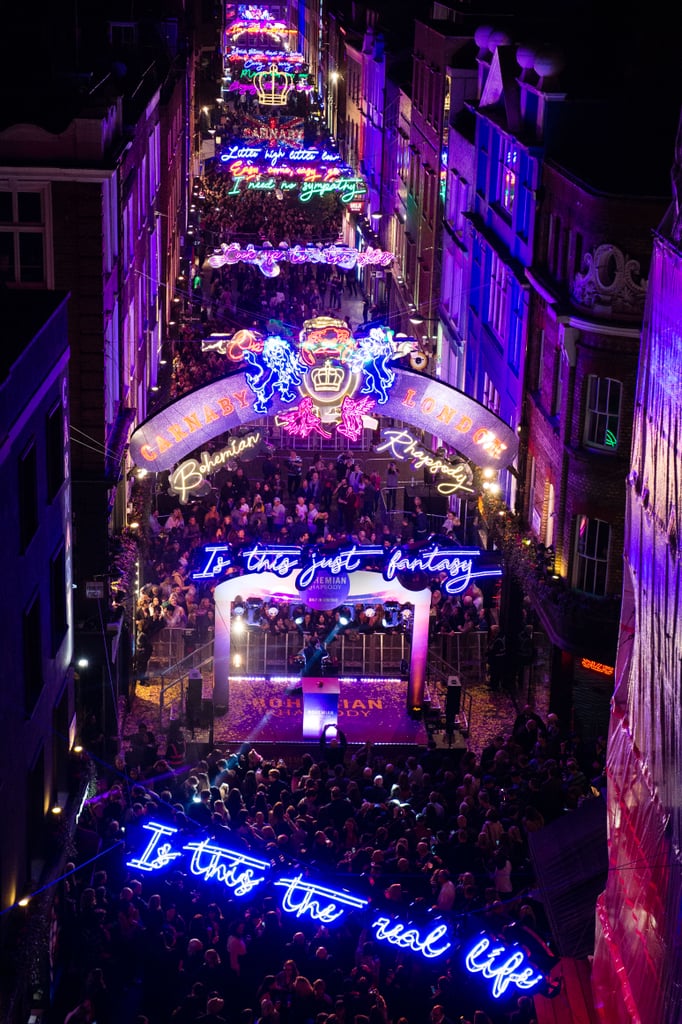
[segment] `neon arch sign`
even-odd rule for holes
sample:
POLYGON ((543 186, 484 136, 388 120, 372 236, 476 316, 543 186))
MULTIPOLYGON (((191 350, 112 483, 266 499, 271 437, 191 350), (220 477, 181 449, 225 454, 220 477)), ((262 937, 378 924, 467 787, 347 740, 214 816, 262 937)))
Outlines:
MULTIPOLYGON (((127 860, 127 867, 147 874, 168 869, 181 861, 191 875, 206 884, 221 884, 233 897, 242 898, 266 891, 269 886, 282 892, 280 903, 282 910, 298 919, 326 925, 334 924, 354 913, 369 913, 369 901, 347 890, 329 886, 301 871, 294 874, 279 873, 270 862, 251 856, 249 852, 231 850, 207 836, 186 842, 177 828, 158 822, 147 822, 141 828, 151 835, 139 855, 127 860)), ((521 947, 508 945, 483 932, 466 954, 464 960, 466 970, 491 982, 491 995, 497 999, 514 991, 529 991, 549 982, 521 947)), ((435 961, 454 949, 454 934, 449 924, 439 917, 426 925, 389 916, 380 912, 372 916, 368 924, 377 941, 422 957, 428 961, 435 961)))
MULTIPOLYGON (((474 464, 511 465, 518 451, 518 435, 498 417, 476 401, 450 385, 392 363, 391 370, 395 375, 386 404, 380 407, 382 414, 434 435, 474 464)), ((217 436, 251 423, 260 416, 254 407, 256 398, 246 379, 246 372, 238 370, 182 396, 140 425, 130 437, 130 455, 134 464, 155 472, 168 470, 217 436)), ((275 390, 268 413, 275 417, 288 412, 288 404, 275 390)), ((310 397, 299 390, 299 397, 310 397)))

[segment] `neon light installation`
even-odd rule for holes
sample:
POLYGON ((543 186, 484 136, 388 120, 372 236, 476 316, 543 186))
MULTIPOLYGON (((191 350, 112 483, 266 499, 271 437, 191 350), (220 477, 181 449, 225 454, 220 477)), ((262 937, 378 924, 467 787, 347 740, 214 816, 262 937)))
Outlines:
POLYGON ((610 666, 587 658, 581 658, 580 665, 584 668, 594 672, 608 676, 614 675, 614 666, 610 666))
POLYGON ((267 71, 262 71, 256 74, 253 79, 258 101, 261 105, 272 106, 283 106, 287 104, 290 95, 295 85, 295 77, 290 73, 279 70, 274 63, 267 71))
POLYGON ((228 545, 208 545, 203 550, 208 553, 208 557, 201 569, 191 574, 193 579, 212 579, 221 574, 226 570, 233 567, 233 563, 231 550, 228 545))
POLYGON ((473 579, 502 575, 502 569, 494 567, 487 567, 483 570, 473 571, 474 560, 482 553, 477 549, 443 549, 436 542, 414 553, 397 548, 390 553, 383 572, 384 578, 389 582, 400 573, 446 573, 449 577, 444 583, 444 590, 450 595, 461 593, 468 587, 473 579))
POLYGON ((365 381, 360 393, 376 395, 379 405, 385 404, 388 399, 388 392, 395 380, 395 374, 387 365, 389 359, 395 357, 395 346, 393 342, 394 332, 389 328, 377 326, 370 328, 368 335, 357 338, 355 349, 350 356, 349 361, 350 368, 354 372, 364 371, 365 381))
POLYGON ((276 881, 275 886, 282 887, 286 890, 282 899, 282 909, 299 917, 306 915, 314 921, 329 924, 337 920, 349 909, 362 909, 367 906, 368 901, 337 890, 333 890, 303 879, 300 874, 294 878, 283 878, 276 881), (321 901, 326 899, 326 905, 321 901))
POLYGON ((300 566, 302 557, 302 550, 298 547, 279 546, 275 548, 267 548, 257 543, 253 548, 242 551, 239 557, 248 573, 259 574, 265 572, 271 572, 283 578, 289 575, 292 571, 300 566))
POLYGON ((207 476, 220 466, 252 449, 257 448, 262 439, 262 431, 255 431, 239 438, 231 438, 227 447, 216 453, 202 452, 199 459, 189 459, 178 465, 169 477, 169 493, 177 495, 181 504, 187 503, 189 495, 201 496, 209 493, 211 489, 207 476))
MULTIPOLYGON (((270 547, 259 544, 238 553, 238 561, 248 573, 257 574, 271 572, 283 579, 299 569, 295 584, 298 590, 305 591, 320 572, 328 572, 335 576, 354 572, 369 561, 375 565, 383 565, 383 578, 389 582, 402 573, 447 574, 443 586, 447 593, 458 594, 465 590, 473 579, 499 577, 502 573, 500 566, 490 565, 477 571, 473 569, 474 563, 483 553, 478 549, 443 548, 436 543, 432 543, 427 547, 414 551, 396 546, 388 552, 380 545, 349 545, 330 552, 310 546, 304 549, 294 546, 278 546, 270 547)), ((209 545, 201 550, 208 556, 201 568, 191 574, 193 579, 212 579, 236 564, 228 545, 209 545)))
POLYGON ((437 926, 423 938, 416 927, 407 928, 403 923, 393 921, 386 917, 381 917, 371 924, 376 933, 377 940, 387 942, 398 947, 416 952, 428 959, 436 958, 443 955, 453 944, 448 941, 438 947, 434 945, 448 933, 448 926, 444 923, 437 926))
POLYGON ((356 401, 347 394, 343 399, 341 407, 341 420, 337 427, 337 431, 355 442, 360 439, 364 425, 364 417, 369 414, 374 404, 373 399, 365 398, 356 401))
POLYGON ((314 432, 327 439, 331 438, 332 434, 324 429, 320 417, 313 404, 312 398, 305 396, 299 406, 287 413, 276 415, 275 419, 276 425, 280 426, 293 436, 304 438, 314 432))
POLYGON ((313 247, 307 248, 296 246, 290 248, 258 249, 250 245, 244 249, 237 243, 224 244, 207 259, 210 267, 218 269, 223 266, 244 262, 260 267, 286 262, 296 265, 315 263, 337 266, 345 270, 351 270, 358 266, 389 266, 394 258, 394 254, 371 248, 361 252, 346 246, 313 247))
POLYGON ((298 395, 293 389, 301 385, 303 373, 307 372, 308 367, 301 360, 289 341, 278 336, 273 336, 266 338, 261 354, 247 349, 244 353, 245 358, 257 372, 246 374, 246 381, 256 397, 253 409, 259 413, 265 413, 274 393, 278 392, 283 401, 289 403, 295 400, 298 395))
POLYGON ((512 985, 521 990, 528 990, 535 987, 543 981, 543 976, 536 971, 522 950, 500 944, 494 945, 488 937, 482 936, 466 956, 465 963, 467 970, 471 973, 481 973, 486 979, 493 980, 492 992, 493 998, 499 998, 512 985))
POLYGON ((223 883, 237 897, 246 895, 265 881, 265 874, 270 866, 268 862, 262 861, 242 853, 230 851, 213 843, 212 839, 208 838, 200 842, 189 842, 182 849, 192 851, 189 868, 192 874, 208 882, 214 880, 223 883))
POLYGON ((275 167, 284 162, 292 164, 320 166, 332 165, 341 163, 340 154, 336 151, 318 147, 270 147, 263 145, 256 145, 246 142, 236 141, 227 145, 220 154, 220 162, 227 163, 234 161, 247 161, 251 164, 275 167))
POLYGON ((323 571, 328 571, 335 575, 352 572, 358 569, 365 558, 371 558, 382 557, 384 552, 381 546, 368 545, 358 548, 354 543, 350 548, 337 550, 331 555, 316 552, 313 548, 308 550, 304 567, 299 574, 295 582, 296 588, 302 591, 311 585, 316 575, 323 571))
MULTIPOLYGON (((192 875, 206 883, 221 883, 236 897, 244 897, 268 883, 284 891, 281 901, 282 909, 298 918, 307 917, 322 924, 332 924, 351 911, 366 911, 370 906, 368 901, 347 891, 328 887, 302 874, 277 877, 270 863, 242 851, 234 851, 217 844, 211 837, 190 841, 174 848, 171 839, 178 834, 178 829, 158 822, 149 822, 142 826, 151 836, 141 855, 130 859, 126 866, 139 871, 150 872, 167 869, 181 857, 192 875)), ((479 974, 493 982, 492 995, 497 999, 513 986, 522 991, 536 987, 545 979, 518 945, 509 946, 492 939, 483 933, 466 955, 465 964, 470 974, 479 974)), ((423 928, 414 923, 407 923, 381 915, 370 921, 368 925, 378 940, 433 961, 453 948, 448 926, 444 921, 432 922, 423 928)))
POLYGON ((436 484, 438 492, 448 496, 461 491, 473 493, 473 474, 469 465, 464 461, 458 462, 446 459, 420 448, 416 439, 405 429, 391 429, 382 430, 382 441, 376 448, 377 453, 388 451, 395 457, 403 461, 409 461, 415 469, 426 467, 431 475, 440 474, 449 478, 436 484))
POLYGON ((171 844, 167 842, 161 843, 160 840, 164 837, 170 837, 179 831, 175 828, 157 823, 150 823, 143 826, 146 830, 152 831, 152 835, 141 857, 133 859, 127 865, 142 871, 149 872, 162 869, 176 859, 182 856, 182 851, 173 851, 171 844))

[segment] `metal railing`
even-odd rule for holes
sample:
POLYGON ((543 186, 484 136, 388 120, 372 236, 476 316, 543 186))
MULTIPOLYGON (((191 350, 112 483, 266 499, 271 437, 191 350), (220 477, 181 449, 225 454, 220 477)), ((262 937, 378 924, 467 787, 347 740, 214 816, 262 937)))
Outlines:
POLYGON ((425 716, 426 724, 434 730, 444 728, 446 723, 446 708, 448 680, 454 676, 458 677, 461 684, 460 706, 457 719, 460 730, 465 733, 469 732, 471 728, 473 697, 471 691, 465 686, 465 680, 453 664, 449 663, 437 654, 429 652, 428 662, 428 681, 426 689, 427 699, 425 703, 425 716))
MULTIPOLYGON (((341 675, 392 677, 403 675, 410 656, 410 638, 403 631, 362 634, 349 629, 327 643, 330 670, 341 675)), ((466 689, 485 680, 487 633, 472 632, 433 636, 429 643, 427 677, 432 706, 435 710, 434 696, 440 697, 444 708, 444 693, 449 675, 458 675, 462 684, 462 705, 467 721, 471 719, 471 695, 466 689)), ((171 700, 178 700, 184 709, 187 681, 191 671, 212 668, 214 651, 213 636, 205 643, 198 644, 195 630, 167 627, 155 639, 149 674, 160 678, 159 723, 163 721, 164 710, 171 700)), ((293 632, 275 635, 248 627, 241 635, 231 637, 231 670, 236 675, 264 676, 298 674, 301 668, 299 656, 309 636, 293 632)))
MULTIPOLYGON (((326 646, 336 673, 347 675, 390 676, 399 675, 405 661, 409 656, 409 646, 405 633, 382 633, 362 634, 349 631, 331 640, 326 646)), ((232 670, 237 674, 258 675, 288 674, 301 671, 297 659, 307 639, 295 632, 278 635, 260 632, 256 629, 247 629, 242 635, 232 638, 231 651, 232 670)))
POLYGON ((186 683, 192 670, 202 671, 213 664, 214 645, 212 636, 202 645, 197 644, 195 631, 182 628, 166 627, 158 637, 154 644, 152 658, 159 665, 164 664, 156 672, 152 671, 160 680, 159 715, 159 727, 163 724, 164 709, 169 701, 169 695, 176 691, 181 707, 184 707, 185 699, 186 683))

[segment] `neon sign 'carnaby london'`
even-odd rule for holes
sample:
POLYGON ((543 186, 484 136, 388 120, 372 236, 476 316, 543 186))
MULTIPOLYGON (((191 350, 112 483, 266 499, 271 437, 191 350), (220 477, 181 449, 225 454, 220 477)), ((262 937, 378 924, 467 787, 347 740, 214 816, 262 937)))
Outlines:
MULTIPOLYGON (((162 871, 182 861, 191 875, 207 884, 222 885, 233 897, 242 898, 263 893, 268 884, 283 891, 281 907, 284 912, 324 925, 334 924, 352 913, 368 913, 369 901, 343 889, 333 888, 323 884, 306 871, 278 877, 271 864, 242 850, 231 850, 206 837, 179 844, 179 829, 157 822, 148 822, 141 827, 151 835, 139 856, 133 856, 127 863, 128 868, 147 873, 162 871)), ((536 969, 525 952, 519 946, 508 946, 483 934, 465 958, 466 970, 493 982, 492 994, 496 999, 513 987, 526 991, 538 986, 546 979, 536 969)), ((380 914, 368 922, 378 941, 421 956, 428 960, 436 960, 454 949, 449 925, 441 919, 433 920, 424 925, 380 914)))
MULTIPOLYGON (((473 580, 500 576, 503 572, 499 566, 489 565, 475 570, 475 562, 483 553, 477 549, 445 548, 435 542, 421 549, 395 547, 389 551, 378 545, 353 545, 329 552, 313 547, 306 548, 281 546, 268 547, 258 544, 239 553, 239 560, 248 574, 268 572, 283 578, 298 570, 295 586, 303 593, 320 573, 328 573, 335 576, 354 572, 370 562, 383 565, 383 578, 389 582, 400 574, 424 573, 428 575, 443 574, 447 577, 442 586, 448 594, 459 594, 466 590, 473 580)), ((204 547, 206 555, 203 565, 191 574, 193 579, 214 579, 236 564, 228 544, 204 547)))

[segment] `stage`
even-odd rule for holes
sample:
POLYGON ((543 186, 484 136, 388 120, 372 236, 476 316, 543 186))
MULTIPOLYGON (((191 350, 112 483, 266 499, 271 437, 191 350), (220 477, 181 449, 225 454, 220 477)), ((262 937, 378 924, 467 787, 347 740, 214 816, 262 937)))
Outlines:
MULTIPOLYGON (((300 742, 305 739, 303 732, 303 680, 293 678, 251 679, 231 679, 229 686, 228 712, 214 720, 214 739, 217 745, 233 745, 243 742, 300 742)), ((370 740, 375 743, 426 744, 428 737, 421 716, 411 717, 407 707, 407 681, 349 677, 339 679, 338 712, 338 726, 344 733, 349 744, 365 743, 370 740)))
MULTIPOLYGON (((167 701, 160 716, 160 687, 153 682, 147 686, 138 686, 125 719, 123 733, 126 738, 134 733, 140 720, 146 721, 157 736, 167 731, 171 717, 178 718, 186 729, 188 739, 222 748, 231 748, 246 743, 315 745, 317 741, 303 735, 303 679, 295 677, 232 677, 229 682, 226 714, 212 715, 211 678, 208 672, 204 677, 202 707, 192 719, 177 689, 174 700, 167 701)), ((428 733, 421 715, 412 716, 407 711, 407 680, 342 677, 338 681, 338 723, 350 746, 371 743, 427 746, 428 733)))

